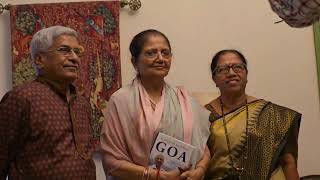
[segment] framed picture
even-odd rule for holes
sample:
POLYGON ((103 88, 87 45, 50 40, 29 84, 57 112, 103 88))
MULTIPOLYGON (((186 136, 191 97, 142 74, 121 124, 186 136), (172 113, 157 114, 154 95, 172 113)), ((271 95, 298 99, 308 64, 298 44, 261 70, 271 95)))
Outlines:
POLYGON ((320 94, 320 22, 318 22, 313 25, 314 34, 315 50, 316 54, 316 58, 317 74, 318 78, 319 92, 320 94))

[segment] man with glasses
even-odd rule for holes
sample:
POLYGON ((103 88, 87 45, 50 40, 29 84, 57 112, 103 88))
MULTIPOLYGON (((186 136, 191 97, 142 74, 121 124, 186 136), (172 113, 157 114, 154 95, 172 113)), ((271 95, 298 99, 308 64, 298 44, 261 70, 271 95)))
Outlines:
POLYGON ((53 26, 39 31, 34 35, 30 45, 31 57, 32 61, 37 73, 37 79, 14 88, 3 97, 0 103, 0 179, 5 179, 6 175, 11 179, 30 179, 34 180, 53 179, 81 179, 92 180, 96 179, 95 175, 95 165, 91 157, 92 151, 90 144, 91 131, 90 122, 90 105, 89 101, 78 93, 72 84, 79 77, 80 67, 80 57, 83 52, 83 47, 79 44, 77 32, 70 28, 59 26, 53 26))

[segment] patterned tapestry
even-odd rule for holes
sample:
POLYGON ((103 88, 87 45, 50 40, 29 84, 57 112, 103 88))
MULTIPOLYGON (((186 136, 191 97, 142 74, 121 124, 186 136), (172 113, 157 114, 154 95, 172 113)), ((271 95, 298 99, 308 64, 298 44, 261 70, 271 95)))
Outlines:
POLYGON ((85 49, 85 54, 81 58, 81 76, 75 83, 78 89, 88 98, 90 98, 92 110, 92 125, 94 132, 94 137, 98 139, 103 117, 102 112, 106 107, 106 103, 112 93, 121 87, 120 56, 119 33, 119 1, 111 1, 101 2, 82 2, 62 3, 40 4, 18 5, 12 6, 10 10, 11 29, 13 85, 16 86, 24 82, 34 79, 35 73, 30 60, 29 51, 29 44, 34 33, 43 28, 55 25, 60 25, 70 27, 76 30, 79 34, 79 39, 80 43, 85 49))

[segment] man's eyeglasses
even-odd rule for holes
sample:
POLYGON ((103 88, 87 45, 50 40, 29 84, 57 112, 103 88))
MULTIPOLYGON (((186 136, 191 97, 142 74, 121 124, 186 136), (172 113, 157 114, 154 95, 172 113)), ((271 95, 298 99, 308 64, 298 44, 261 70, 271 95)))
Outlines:
MULTIPOLYGON (((156 49, 149 49, 151 50, 147 50, 144 52, 144 56, 150 59, 154 59, 158 57, 159 55, 159 51, 156 49)), ((171 58, 169 57, 173 57, 172 56, 171 50, 167 49, 164 49, 160 51, 162 57, 166 59, 171 58)))
POLYGON ((80 57, 83 55, 84 49, 82 48, 72 48, 69 46, 63 46, 59 47, 55 49, 48 50, 48 52, 56 52, 62 55, 67 57, 72 55, 72 53, 73 51, 75 55, 76 54, 79 58, 80 57))
POLYGON ((232 69, 235 73, 241 73, 247 70, 247 69, 246 65, 241 63, 242 64, 230 64, 216 67, 213 72, 214 75, 227 74, 229 73, 231 67, 232 69))

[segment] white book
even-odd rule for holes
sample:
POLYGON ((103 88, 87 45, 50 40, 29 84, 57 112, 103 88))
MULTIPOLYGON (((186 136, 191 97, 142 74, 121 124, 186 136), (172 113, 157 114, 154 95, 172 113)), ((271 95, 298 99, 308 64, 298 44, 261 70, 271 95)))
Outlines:
POLYGON ((175 138, 160 132, 159 133, 155 141, 152 148, 149 159, 149 167, 153 168, 155 169, 160 167, 161 170, 167 170, 165 171, 171 170, 179 168, 177 167, 184 168, 189 167, 191 160, 192 155, 196 148, 193 146, 175 138))

